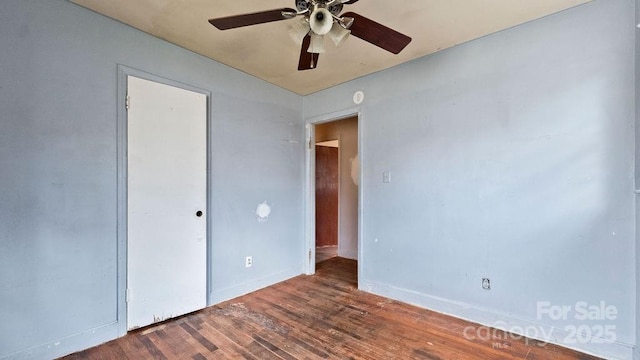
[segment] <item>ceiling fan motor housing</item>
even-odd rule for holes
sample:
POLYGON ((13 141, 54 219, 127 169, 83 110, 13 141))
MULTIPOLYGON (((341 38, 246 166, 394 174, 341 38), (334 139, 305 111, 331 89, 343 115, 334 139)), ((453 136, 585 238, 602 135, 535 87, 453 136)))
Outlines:
POLYGON ((338 3, 328 6, 326 5, 331 1, 327 0, 297 0, 295 1, 297 12, 303 12, 311 10, 315 7, 319 6, 327 8, 331 14, 338 16, 341 11, 342 11, 343 7, 343 3, 338 3))

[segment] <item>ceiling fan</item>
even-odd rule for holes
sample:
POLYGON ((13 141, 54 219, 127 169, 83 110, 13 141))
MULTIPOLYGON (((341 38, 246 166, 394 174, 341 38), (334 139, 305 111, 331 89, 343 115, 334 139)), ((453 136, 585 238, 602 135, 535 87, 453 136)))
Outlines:
POLYGON ((359 0, 295 0, 296 9, 290 8, 283 8, 212 19, 208 20, 212 25, 221 30, 225 30, 275 21, 286 20, 301 16, 301 20, 292 24, 288 32, 293 40, 301 46, 298 70, 305 70, 314 69, 318 63, 319 54, 325 52, 324 43, 324 35, 328 36, 336 46, 340 46, 350 34, 357 37, 394 54, 398 54, 411 42, 411 38, 374 21, 353 12, 346 12, 339 16, 345 4, 353 4, 359 0))

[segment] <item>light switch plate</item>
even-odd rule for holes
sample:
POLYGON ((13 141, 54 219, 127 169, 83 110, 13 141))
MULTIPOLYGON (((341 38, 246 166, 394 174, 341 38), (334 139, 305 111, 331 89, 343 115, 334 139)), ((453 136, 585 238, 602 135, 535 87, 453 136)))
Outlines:
POLYGON ((383 183, 390 183, 391 181, 391 175, 390 171, 384 171, 383 174, 383 183))

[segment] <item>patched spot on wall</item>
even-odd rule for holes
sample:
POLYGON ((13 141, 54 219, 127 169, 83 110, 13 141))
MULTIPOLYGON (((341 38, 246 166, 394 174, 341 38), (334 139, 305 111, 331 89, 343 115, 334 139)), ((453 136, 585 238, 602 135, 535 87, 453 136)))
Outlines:
POLYGON ((267 203, 265 200, 264 202, 258 205, 256 210, 256 214, 258 217, 258 222, 264 222, 268 221, 268 218, 271 212, 271 208, 267 203))

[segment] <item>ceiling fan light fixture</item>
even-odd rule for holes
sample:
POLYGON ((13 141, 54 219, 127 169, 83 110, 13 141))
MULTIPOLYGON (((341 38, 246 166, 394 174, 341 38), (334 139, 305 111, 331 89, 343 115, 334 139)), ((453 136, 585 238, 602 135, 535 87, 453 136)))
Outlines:
POLYGON ((329 38, 333 41, 336 47, 340 47, 350 35, 351 31, 345 28, 337 22, 334 22, 334 23, 331 30, 328 34, 329 38))
POLYGON ((325 53, 324 40, 324 36, 313 33, 311 33, 310 45, 307 51, 310 53, 325 53))
POLYGON ((331 29, 333 25, 333 17, 330 11, 325 8, 317 7, 311 14, 309 18, 310 27, 313 32, 318 35, 324 35, 328 33, 331 29))
POLYGON ((296 44, 301 45, 304 39, 310 30, 310 26, 307 20, 303 19, 302 21, 293 23, 289 29, 289 34, 293 40, 296 44))

